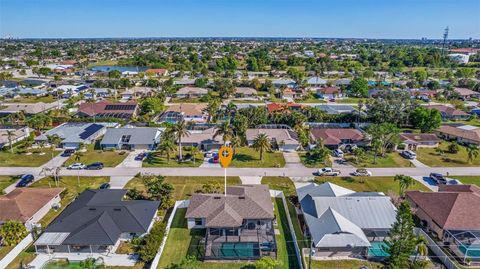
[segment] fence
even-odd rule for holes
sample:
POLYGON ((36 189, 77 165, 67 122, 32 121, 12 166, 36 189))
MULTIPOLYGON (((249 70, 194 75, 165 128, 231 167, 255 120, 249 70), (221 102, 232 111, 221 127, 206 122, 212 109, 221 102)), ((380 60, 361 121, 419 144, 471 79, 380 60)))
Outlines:
POLYGON ((0 268, 6 268, 8 264, 10 264, 29 244, 33 242, 33 238, 31 234, 30 233, 21 241, 9 252, 6 255, 1 261, 0 259, 0 268))
POLYGON ((450 258, 436 243, 430 236, 421 229, 419 228, 415 228, 414 231, 417 236, 423 236, 427 239, 428 243, 428 246, 430 249, 441 262, 449 269, 458 269, 458 267, 450 258))

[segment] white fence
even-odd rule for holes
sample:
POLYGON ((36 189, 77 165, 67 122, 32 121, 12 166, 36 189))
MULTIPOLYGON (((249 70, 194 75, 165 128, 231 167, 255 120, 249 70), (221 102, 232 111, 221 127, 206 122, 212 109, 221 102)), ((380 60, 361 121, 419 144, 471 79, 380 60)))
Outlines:
POLYGON ((430 249, 441 262, 449 269, 458 269, 458 267, 450 258, 436 243, 432 238, 421 229, 419 228, 415 228, 414 231, 417 236, 423 236, 426 238, 428 242, 428 246, 430 249))
POLYGON ((0 259, 0 268, 6 268, 8 264, 9 264, 26 248, 29 244, 33 242, 33 238, 31 234, 30 233, 21 241, 8 253, 6 255, 1 261, 0 259))
POLYGON ((167 223, 164 236, 162 242, 156 255, 150 267, 151 268, 157 268, 159 262, 165 246, 169 234, 170 228, 178 208, 187 208, 190 202, 189 200, 179 200, 181 201, 176 201, 176 202, 169 218, 167 222, 167 223))
POLYGON ((284 207, 285 213, 286 214, 289 227, 294 243, 295 250, 298 263, 301 269, 303 269, 303 265, 302 258, 297 239, 293 225, 292 220, 291 220, 288 207, 283 191, 274 190, 270 190, 270 193, 271 197, 280 198, 282 199, 284 207))

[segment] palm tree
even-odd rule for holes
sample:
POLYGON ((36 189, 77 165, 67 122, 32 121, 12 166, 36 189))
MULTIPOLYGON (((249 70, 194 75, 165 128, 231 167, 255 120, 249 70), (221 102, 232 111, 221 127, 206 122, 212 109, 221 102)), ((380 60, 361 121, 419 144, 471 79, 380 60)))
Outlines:
POLYGON ((74 159, 77 163, 78 162, 82 159, 80 158, 84 155, 79 151, 75 151, 74 154, 74 159))
POLYGON ((424 257, 428 255, 428 249, 427 245, 428 243, 427 239, 423 236, 419 236, 417 240, 417 244, 416 249, 417 247, 417 251, 416 255, 415 260, 419 257, 418 256, 424 257))
POLYGON ((6 130, 6 133, 3 134, 3 136, 7 136, 7 137, 9 144, 10 148, 10 152, 13 153, 13 138, 15 134, 16 133, 12 130, 6 130))
POLYGON ((179 158, 180 162, 183 159, 182 154, 182 148, 181 141, 182 137, 186 136, 187 138, 190 134, 190 132, 188 131, 186 123, 184 119, 183 119, 179 121, 173 126, 173 130, 175 134, 176 138, 178 142, 179 158))
POLYGON ((259 133, 255 138, 253 142, 253 147, 255 150, 260 152, 260 160, 263 161, 263 154, 266 150, 267 151, 271 150, 271 145, 269 137, 264 133, 259 133))
POLYGON ((399 194, 402 198, 404 195, 404 193, 406 189, 415 184, 415 179, 409 176, 401 175, 397 175, 394 177, 394 181, 398 181, 399 183, 399 194))
POLYGON ((225 121, 219 128, 217 128, 213 136, 214 140, 217 136, 222 135, 222 139, 224 144, 226 144, 226 142, 231 140, 233 138, 234 134, 234 132, 232 126, 231 126, 229 121, 225 121))
POLYGON ((474 145, 470 145, 465 149, 467 150, 468 158, 468 162, 470 163, 479 156, 480 153, 479 150, 478 146, 474 145))
POLYGON ((197 156, 200 152, 199 148, 194 146, 192 147, 191 148, 190 153, 192 154, 193 160, 194 166, 195 164, 196 158, 196 154, 197 156))
POLYGON ((220 102, 217 98, 210 100, 205 110, 208 114, 209 115, 208 120, 209 123, 217 121, 220 107, 220 102))
POLYGON ((172 140, 167 139, 163 139, 159 145, 158 148, 159 153, 162 155, 164 155, 165 154, 167 158, 167 163, 169 163, 170 158, 170 154, 175 150, 175 146, 172 140))

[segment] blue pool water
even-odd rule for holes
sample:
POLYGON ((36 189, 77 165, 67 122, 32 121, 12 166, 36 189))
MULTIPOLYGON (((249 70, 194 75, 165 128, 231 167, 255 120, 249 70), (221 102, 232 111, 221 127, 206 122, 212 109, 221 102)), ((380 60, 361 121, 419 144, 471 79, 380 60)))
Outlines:
POLYGON ((371 257, 387 257, 390 255, 385 251, 385 247, 387 247, 387 245, 383 242, 371 242, 371 246, 368 250, 368 256, 371 257))
POLYGON ((249 258, 258 257, 260 254, 258 244, 254 243, 243 242, 237 243, 228 243, 228 242, 222 244, 220 252, 221 257, 230 258, 249 258))
POLYGON ((470 250, 468 250, 468 253, 465 252, 467 252, 467 248, 465 246, 461 245, 458 248, 463 254, 467 254, 467 256, 469 257, 480 258, 480 246, 473 248, 475 247, 470 247, 470 250))

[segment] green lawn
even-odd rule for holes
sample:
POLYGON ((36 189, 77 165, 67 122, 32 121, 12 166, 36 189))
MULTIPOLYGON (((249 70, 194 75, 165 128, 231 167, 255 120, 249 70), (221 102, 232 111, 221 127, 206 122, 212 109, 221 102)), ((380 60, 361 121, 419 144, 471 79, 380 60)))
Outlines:
MULTIPOLYGON (((57 211, 52 209, 44 216, 40 222, 42 225, 42 227, 46 227, 50 222, 54 220, 67 205, 70 204, 77 195, 87 189, 95 189, 99 187, 102 183, 109 182, 109 177, 80 177, 79 179, 75 176, 61 176, 58 185, 58 187, 67 189, 61 194, 61 202, 62 208, 57 211), (78 179, 80 184, 78 186, 78 179)), ((46 177, 32 184, 30 187, 56 187, 56 183, 54 181, 52 177, 46 177)))
MULTIPOLYGON (((311 263, 311 267, 309 268, 316 269, 357 269, 362 267, 363 266, 367 266, 367 268, 376 269, 384 268, 384 264, 374 262, 357 260, 326 260, 320 261, 316 260, 312 260, 311 263)), ((308 265, 308 257, 306 261, 308 265)))
POLYGON ((260 153, 256 151, 252 148, 245 147, 235 148, 235 153, 232 160, 231 167, 247 168, 272 167, 285 167, 285 161, 281 152, 265 152, 262 160, 260 160, 260 153))
POLYGON ((416 150, 417 155, 417 159, 423 163, 429 166, 436 167, 444 167, 467 166, 480 166, 480 155, 470 163, 468 163, 468 157, 466 149, 464 146, 459 146, 459 152, 454 154, 446 152, 448 148, 449 142, 443 142, 439 144, 439 149, 444 151, 444 153, 439 153, 433 148, 420 148, 416 150))
POLYGON ((323 104, 328 102, 326 100, 313 97, 305 99, 295 99, 295 102, 298 103, 316 103, 323 104))
MULTIPOLYGON (((359 192, 382 192, 386 194, 390 192, 399 193, 399 183, 394 181, 393 177, 373 177, 315 177, 315 182, 319 184, 326 182, 330 182, 343 187, 359 192)), ((418 182, 414 182, 416 183, 407 190, 415 190, 430 191, 426 186, 418 182)))
POLYGON ((10 153, 9 149, 4 149, 0 151, 0 167, 6 167, 4 166, 13 167, 37 167, 42 165, 46 163, 61 152, 56 151, 49 148, 39 149, 32 149, 26 150, 14 148, 14 152, 10 153))
POLYGON ((74 163, 78 162, 83 163, 88 165, 88 164, 96 162, 102 162, 105 167, 114 167, 121 163, 128 155, 128 152, 122 151, 117 151, 105 150, 107 151, 99 150, 95 150, 93 144, 87 146, 87 151, 82 153, 80 160, 75 160, 75 156, 73 154, 64 164, 64 166, 68 166, 74 163))
MULTIPOLYGON (((167 161, 167 157, 159 152, 154 152, 150 153, 148 157, 143 161, 143 167, 199 167, 203 162, 203 156, 201 152, 197 153, 195 157, 195 162, 191 161, 181 162, 182 163, 177 162, 175 158, 178 154, 177 150, 176 152, 171 154, 169 162, 167 161)), ((184 157, 188 151, 183 151, 182 153, 184 157)))
POLYGON ((344 159, 348 161, 356 167, 379 168, 386 167, 413 167, 410 161, 400 156, 399 152, 394 152, 386 153, 384 157, 378 155, 375 161, 374 155, 368 152, 365 158, 360 162, 356 163, 354 156, 347 154, 344 159))
MULTIPOLYGON (((218 183, 223 189, 224 181, 224 177, 177 177, 167 176, 164 180, 174 186, 174 194, 173 196, 174 200, 178 200, 187 199, 194 193, 201 188, 203 184, 208 183, 218 183)), ((145 187, 143 184, 141 178, 135 177, 127 183, 127 185, 123 188, 127 189, 131 189, 135 188, 141 191, 145 191, 145 187)), ((227 177, 227 185, 237 185, 241 184, 240 177, 227 177)))
POLYGON ((47 96, 38 97, 30 96, 26 96, 9 100, 7 103, 38 103, 36 102, 51 103, 57 101, 57 100, 54 96, 50 95, 45 95, 47 96))
POLYGON ((18 180, 18 176, 0 176, 0 196, 3 193, 4 189, 12 184, 17 180, 18 180))
POLYGON ((4 246, 0 246, 0 260, 4 258, 8 252, 9 253, 14 247, 15 246, 7 246, 9 247, 4 246))
POLYGON ((368 98, 345 98, 341 99, 336 99, 335 103, 350 104, 358 104, 361 100, 364 104, 365 103, 368 101, 368 98))
POLYGON ((18 269, 22 263, 25 264, 27 264, 31 262, 35 257, 35 250, 32 244, 30 246, 19 254, 5 269, 18 269))
POLYGON ((169 102, 170 103, 204 103, 203 99, 199 98, 171 98, 169 102))
POLYGON ((89 68, 96 66, 113 66, 118 65, 118 61, 116 60, 101 60, 94 63, 89 64, 88 67, 89 68))
POLYGON ((456 179, 458 180, 464 184, 475 184, 480 187, 480 176, 450 176, 448 177, 456 179))
POLYGON ((307 158, 306 152, 299 152, 298 154, 302 163, 305 167, 312 168, 328 167, 332 165, 330 158, 324 161, 325 162, 312 161, 307 158))

